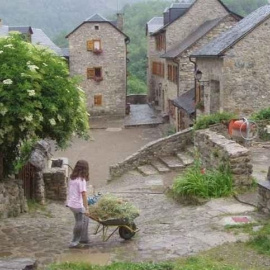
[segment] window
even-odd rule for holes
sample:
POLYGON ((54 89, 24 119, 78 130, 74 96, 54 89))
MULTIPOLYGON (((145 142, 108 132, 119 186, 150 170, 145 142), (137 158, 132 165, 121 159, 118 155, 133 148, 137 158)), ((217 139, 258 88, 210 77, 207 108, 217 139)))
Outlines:
POLYGON ((101 41, 99 40, 93 40, 94 46, 93 45, 94 50, 101 50, 101 41))
POLYGON ((95 54, 96 52, 100 53, 102 52, 101 45, 101 40, 97 39, 95 40, 87 40, 87 50, 89 51, 93 51, 95 54))
POLYGON ((97 106, 102 106, 102 95, 95 95, 94 98, 94 105, 97 106))
POLYGON ((96 25, 94 26, 95 30, 99 30, 99 25, 96 25))
POLYGON ((165 50, 166 43, 165 40, 165 34, 164 33, 157 35, 155 38, 156 46, 156 50, 161 51, 161 50, 165 50))
POLYGON ((167 67, 168 71, 167 69, 168 73, 167 71, 167 78, 168 80, 173 82, 176 83, 177 83, 178 73, 177 75, 178 71, 178 70, 177 66, 169 64, 167 67))
POLYGON ((164 77, 164 64, 160 62, 153 62, 152 65, 152 74, 162 77, 164 77))
POLYGON ((103 80, 102 73, 102 68, 100 67, 95 67, 91 68, 87 68, 87 79, 92 79, 96 81, 100 81, 103 80))

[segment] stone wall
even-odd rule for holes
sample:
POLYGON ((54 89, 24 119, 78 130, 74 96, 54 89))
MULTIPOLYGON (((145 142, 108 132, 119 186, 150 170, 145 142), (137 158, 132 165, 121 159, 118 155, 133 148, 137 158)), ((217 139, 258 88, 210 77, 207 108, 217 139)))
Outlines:
POLYGON ((43 176, 45 187, 45 198, 47 199, 59 201, 64 201, 66 200, 67 192, 67 183, 66 170, 62 168, 52 168, 48 169, 43 172, 43 176))
POLYGON ((22 213, 26 212, 27 210, 27 205, 26 200, 24 196, 23 184, 21 180, 9 179, 6 180, 0 183, 0 218, 15 217, 22 213))
POLYGON ((87 99, 87 107, 89 112, 93 115, 108 115, 125 116, 126 97, 126 78, 127 74, 126 69, 126 45, 125 41, 126 37, 109 23, 92 23, 88 22, 83 24, 74 32, 68 37, 70 56, 69 60, 70 66, 70 71, 71 75, 77 75, 82 76, 82 81, 81 86, 86 93, 87 99), (93 68, 95 67, 101 67, 103 80, 98 82, 92 79, 87 79, 87 68, 93 68), (101 40, 102 53, 98 55, 95 54, 91 51, 87 51, 87 40, 95 40, 93 39, 101 40), (102 95, 102 105, 95 105, 93 97, 97 95, 102 95))
POLYGON ((200 130, 195 132, 194 143, 202 159, 203 165, 206 169, 209 168, 218 168, 225 163, 227 163, 231 169, 233 177, 234 183, 236 186, 245 185, 250 185, 252 182, 252 166, 250 153, 248 149, 242 146, 231 140, 227 139, 223 136, 215 132, 205 129, 207 130, 200 130))
POLYGON ((126 172, 135 168, 140 165, 149 163, 152 159, 156 157, 170 155, 175 153, 186 148, 187 145, 193 143, 192 129, 190 128, 183 131, 167 137, 166 138, 162 138, 156 141, 150 143, 146 145, 137 152, 127 158, 123 161, 115 165, 110 167, 110 177, 118 177, 126 172))
POLYGON ((266 181, 260 181, 258 184, 258 210, 268 214, 270 213, 270 181, 268 180, 266 181))
POLYGON ((147 104, 147 94, 131 94, 133 95, 128 95, 127 98, 127 103, 134 104, 147 104))

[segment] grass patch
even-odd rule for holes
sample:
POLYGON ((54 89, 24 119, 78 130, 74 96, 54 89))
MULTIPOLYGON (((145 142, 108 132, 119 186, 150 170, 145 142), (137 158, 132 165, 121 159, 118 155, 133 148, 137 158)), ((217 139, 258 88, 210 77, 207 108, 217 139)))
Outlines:
POLYGON ((224 113, 217 113, 209 115, 203 115, 199 117, 196 121, 194 125, 194 130, 205 129, 209 127, 211 125, 221 123, 227 123, 231 120, 236 118, 236 116, 235 114, 223 112, 224 113))
POLYGON ((259 231, 255 232, 253 232, 253 236, 252 239, 247 244, 256 250, 261 254, 263 254, 270 255, 270 224, 265 224, 259 231))
POLYGON ((47 210, 45 205, 42 205, 35 201, 35 200, 30 199, 28 200, 27 201, 28 209, 30 213, 33 213, 39 211, 46 212, 47 210))
POLYGON ((199 161, 195 161, 194 165, 187 169, 183 176, 180 176, 176 178, 173 184, 172 190, 173 194, 176 199, 180 197, 197 197, 206 199, 211 198, 216 198, 233 195, 233 181, 232 176, 229 169, 225 166, 217 170, 207 170, 203 173, 201 170, 201 166, 199 161))
POLYGON ((88 264, 82 263, 69 263, 55 264, 50 266, 48 270, 240 270, 240 269, 222 262, 215 261, 201 257, 190 257, 190 258, 182 260, 175 262, 151 263, 114 263, 110 265, 106 266, 96 266, 88 264))

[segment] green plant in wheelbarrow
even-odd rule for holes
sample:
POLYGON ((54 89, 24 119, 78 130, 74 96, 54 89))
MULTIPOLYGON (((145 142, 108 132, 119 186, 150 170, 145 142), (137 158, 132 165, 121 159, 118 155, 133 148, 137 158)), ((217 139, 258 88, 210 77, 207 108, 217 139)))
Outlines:
POLYGON ((131 203, 123 199, 117 197, 113 195, 108 194, 101 196, 97 203, 89 206, 89 217, 99 223, 104 227, 113 226, 119 227, 119 231, 120 237, 126 240, 132 238, 135 234, 137 230, 134 221, 135 218, 139 216, 139 210, 131 203))

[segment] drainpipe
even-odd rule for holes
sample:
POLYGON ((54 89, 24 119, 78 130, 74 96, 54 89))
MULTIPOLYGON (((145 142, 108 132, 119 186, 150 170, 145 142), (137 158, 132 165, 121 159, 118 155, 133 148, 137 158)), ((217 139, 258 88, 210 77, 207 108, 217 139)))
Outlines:
POLYGON ((125 116, 126 114, 127 98, 127 94, 128 88, 127 90, 127 85, 128 75, 127 77, 128 69, 127 65, 130 61, 128 57, 127 59, 127 46, 130 42, 130 38, 128 37, 125 38, 126 50, 126 88, 125 103, 125 116))
MULTIPOLYGON (((196 62, 191 59, 191 56, 189 56, 189 61, 194 64, 194 75, 196 71, 197 70, 197 66, 196 62)), ((195 77, 194 78, 194 82, 195 96, 195 100, 196 98, 196 93, 197 85, 197 81, 195 77)), ((196 115, 196 107, 195 110, 195 120, 197 116, 196 115)))

